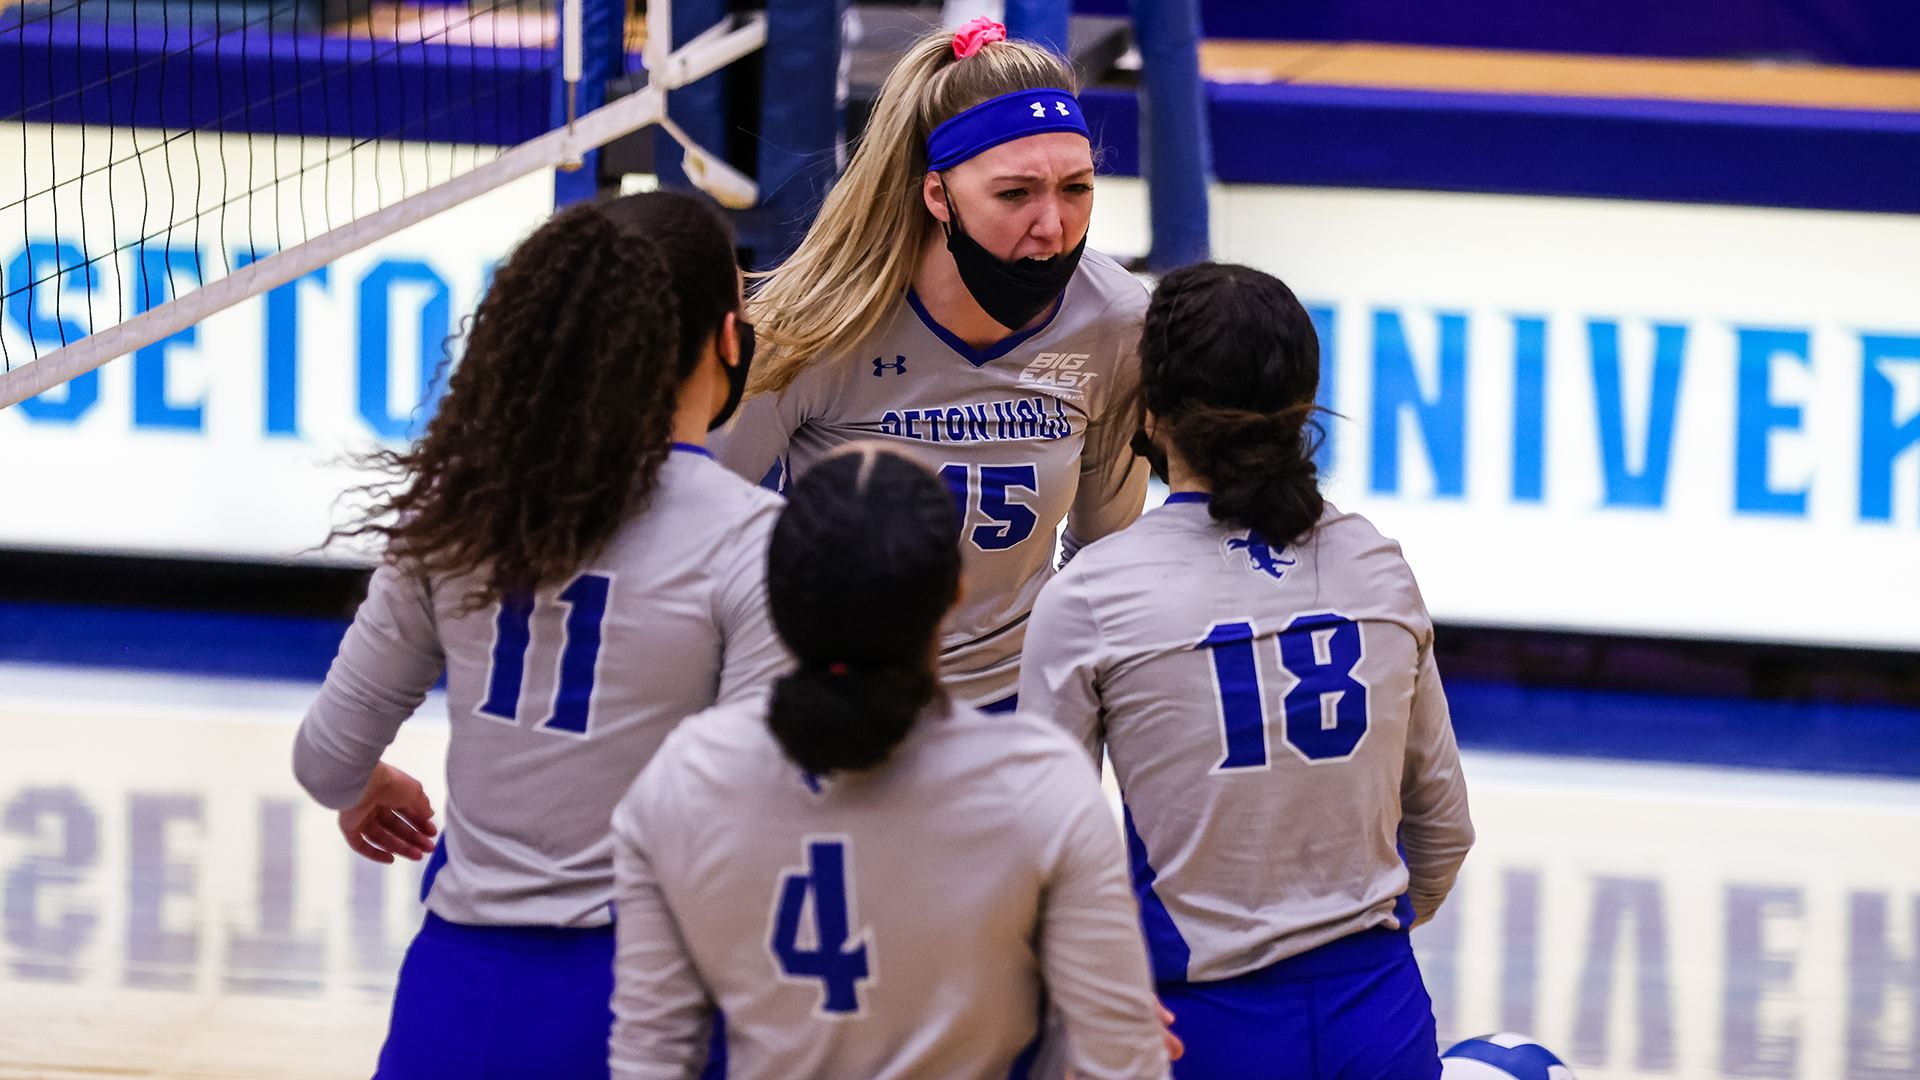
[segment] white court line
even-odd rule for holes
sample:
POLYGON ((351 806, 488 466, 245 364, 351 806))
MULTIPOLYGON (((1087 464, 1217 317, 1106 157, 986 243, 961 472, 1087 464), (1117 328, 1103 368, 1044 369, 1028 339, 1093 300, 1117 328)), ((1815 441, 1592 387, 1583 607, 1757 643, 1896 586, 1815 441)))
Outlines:
POLYGON ((1920 815, 1920 780, 1657 762, 1602 760, 1478 751, 1461 753, 1470 791, 1487 787, 1509 792, 1561 793, 1635 800, 1654 799, 1692 803, 1791 805, 1832 807, 1858 805, 1920 815))
MULTIPOLYGON (((218 720, 291 725, 304 715, 318 693, 320 683, 289 680, 270 680, 127 671, 71 666, 0 663, 0 709, 76 715, 107 713, 117 716, 140 715, 160 721, 218 720)), ((431 692, 410 723, 446 725, 446 705, 443 691, 431 692)))

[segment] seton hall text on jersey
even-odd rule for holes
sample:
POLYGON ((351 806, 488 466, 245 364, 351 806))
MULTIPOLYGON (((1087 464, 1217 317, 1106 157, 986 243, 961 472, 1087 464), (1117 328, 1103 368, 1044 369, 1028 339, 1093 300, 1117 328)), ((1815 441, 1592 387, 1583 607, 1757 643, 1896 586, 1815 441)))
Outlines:
POLYGON ((1073 434, 1072 422, 1060 399, 1042 395, 1028 397, 992 401, 975 405, 949 406, 934 405, 923 409, 887 410, 880 419, 879 430, 883 434, 936 443, 985 442, 1027 440, 1059 440, 1073 434))

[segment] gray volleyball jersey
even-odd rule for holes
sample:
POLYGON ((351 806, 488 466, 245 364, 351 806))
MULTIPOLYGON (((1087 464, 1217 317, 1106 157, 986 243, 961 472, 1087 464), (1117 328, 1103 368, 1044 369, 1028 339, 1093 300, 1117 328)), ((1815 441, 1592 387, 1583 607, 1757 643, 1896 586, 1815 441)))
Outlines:
POLYGON ((816 361, 785 392, 751 398, 714 447, 720 461, 756 482, 778 466, 796 477, 825 454, 854 440, 881 439, 942 476, 962 510, 963 599, 946 623, 940 665, 950 688, 965 701, 984 705, 1014 693, 1026 621, 1037 593, 1052 572, 1056 532, 1065 517, 1068 553, 1135 520, 1143 503, 1148 474, 1128 448, 1136 417, 1119 415, 1138 383, 1137 340, 1148 297, 1142 284, 1104 255, 1088 250, 1050 322, 979 352, 933 322, 912 294, 901 300, 876 334, 845 354, 816 361))
POLYGON ((1044 720, 990 715, 944 701, 929 707, 883 766, 813 781, 784 757, 768 730, 762 706, 726 705, 692 718, 672 735, 616 811, 618 943, 612 1061, 617 1080, 692 1080, 706 1056, 710 1018, 716 1005, 725 1015, 729 1076, 736 1080, 1001 1078, 1036 1039, 1044 1000, 1064 1027, 1066 1056, 1083 1080, 1165 1077, 1168 1067, 1121 844, 1094 772, 1071 741, 1044 720))
POLYGON ((450 921, 469 924, 604 925, 614 885, 610 812, 675 724, 718 701, 760 692, 789 662, 771 626, 765 603, 765 554, 780 500, 692 451, 675 450, 664 465, 649 505, 563 587, 542 590, 531 604, 493 604, 462 612, 467 580, 424 580, 389 565, 381 567, 296 738, 294 768, 301 783, 323 805, 342 809, 357 800, 379 756, 445 669, 451 728, 440 846, 429 866, 428 908, 450 921))
POLYGON ((1305 543, 1284 549, 1211 519, 1204 497, 1177 496, 1121 533, 1084 550, 1043 592, 1030 623, 1020 705, 1053 717, 1096 753, 1104 741, 1123 795, 1134 881, 1157 980, 1216 980, 1242 974, 1369 927, 1407 925, 1432 915, 1449 891, 1474 836, 1448 710, 1432 651, 1432 623, 1401 551, 1363 518, 1329 508, 1305 543))

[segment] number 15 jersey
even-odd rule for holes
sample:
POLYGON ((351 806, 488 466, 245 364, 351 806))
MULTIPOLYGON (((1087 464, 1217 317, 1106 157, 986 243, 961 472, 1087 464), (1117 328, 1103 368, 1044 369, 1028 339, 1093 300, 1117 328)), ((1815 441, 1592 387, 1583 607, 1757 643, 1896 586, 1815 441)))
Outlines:
POLYGON ((1270 545, 1256 533, 1213 520, 1204 495, 1176 494, 1125 531, 1088 547, 1042 592, 1031 623, 1021 685, 1021 708, 1052 716, 1096 753, 1103 741, 1123 795, 1133 877, 1157 981, 1211 981, 1244 974, 1373 926, 1407 928, 1432 914, 1449 890, 1473 837, 1449 714, 1434 659, 1432 623, 1400 549, 1363 518, 1328 507, 1314 531, 1297 545, 1270 545))
POLYGON ((961 518, 964 595, 945 623, 939 665, 950 689, 966 702, 986 706, 1015 693, 1026 622, 1038 591, 1052 573, 1057 529, 1066 518, 1069 549, 1118 530, 1139 516, 1148 476, 1128 445, 1137 419, 1127 407, 1138 384, 1137 340, 1148 297, 1140 282, 1104 255, 1088 251, 1051 317, 984 350, 975 350, 936 322, 912 292, 900 299, 878 331, 841 356, 821 357, 783 391, 751 397, 714 444, 718 460, 756 482, 777 465, 795 477, 833 450, 856 440, 880 440, 939 475, 952 493, 961 518))

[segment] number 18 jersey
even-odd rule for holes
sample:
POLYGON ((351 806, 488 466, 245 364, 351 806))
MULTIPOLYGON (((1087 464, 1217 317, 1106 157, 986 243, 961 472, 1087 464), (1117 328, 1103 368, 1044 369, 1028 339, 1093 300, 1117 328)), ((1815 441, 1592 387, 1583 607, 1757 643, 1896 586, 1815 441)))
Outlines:
POLYGON ((1053 717, 1097 754, 1103 742, 1122 792, 1135 888, 1158 981, 1206 981, 1241 975, 1373 926, 1405 927, 1432 914, 1447 894, 1472 840, 1464 783, 1433 651, 1432 624, 1400 549, 1363 518, 1328 507, 1315 530, 1296 545, 1269 544, 1258 534, 1213 520, 1203 495, 1177 494, 1121 533, 1086 548, 1042 593, 1029 630, 1019 706, 1053 717))

